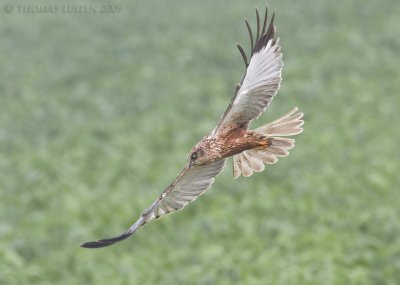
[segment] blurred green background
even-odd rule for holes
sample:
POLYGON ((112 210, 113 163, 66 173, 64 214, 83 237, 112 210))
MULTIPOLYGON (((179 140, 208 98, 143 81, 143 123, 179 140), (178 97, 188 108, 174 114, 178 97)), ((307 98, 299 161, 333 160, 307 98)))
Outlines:
POLYGON ((340 284, 400 284, 400 270, 399 114, 400 100, 400 2, 396 0, 340 1, 270 0, 268 5, 277 11, 276 23, 281 40, 285 63, 282 87, 269 110, 255 125, 264 124, 297 105, 305 114, 305 131, 297 139, 297 145, 288 158, 252 177, 233 180, 231 162, 209 192, 184 210, 148 225, 127 241, 102 250, 88 250, 78 247, 81 242, 115 235, 126 229, 175 177, 186 162, 186 155, 194 144, 213 127, 228 103, 244 71, 242 60, 234 45, 237 41, 247 47, 249 41, 242 18, 248 17, 254 25, 254 5, 264 8, 264 1, 193 1, 164 0, 138 1, 115 0, 103 3, 122 5, 121 11, 113 13, 43 13, 23 12, 15 5, 98 5, 103 2, 8 1, 2 0, 0 15, 0 284, 340 284), (12 4, 13 11, 6 10, 5 4, 12 4))

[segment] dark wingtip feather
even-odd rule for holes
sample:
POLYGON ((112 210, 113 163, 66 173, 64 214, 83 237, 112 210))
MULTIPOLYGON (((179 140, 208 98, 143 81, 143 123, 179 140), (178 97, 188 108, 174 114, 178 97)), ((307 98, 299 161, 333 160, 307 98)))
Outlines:
POLYGON ((247 57, 245 52, 241 45, 237 43, 236 44, 236 45, 239 51, 240 52, 245 63, 246 68, 248 65, 247 57))
POLYGON ((247 19, 245 19, 245 23, 250 37, 251 45, 251 49, 252 51, 254 47, 253 34, 251 27, 247 19))
POLYGON ((123 240, 127 238, 132 234, 130 233, 124 233, 119 236, 113 238, 103 239, 95 241, 87 242, 81 244, 80 246, 84 248, 100 248, 109 246, 115 243, 123 240))
MULTIPOLYGON (((255 53, 259 52, 261 50, 267 45, 269 41, 274 39, 276 31, 274 24, 275 14, 275 10, 273 13, 270 21, 268 27, 267 26, 268 11, 268 7, 266 6, 263 24, 261 27, 261 22, 258 8, 255 6, 256 14, 256 21, 257 27, 255 43, 254 38, 253 32, 249 23, 247 19, 245 19, 245 23, 249 34, 250 40, 250 54, 249 52, 250 57, 255 53)), ((236 44, 245 62, 246 68, 249 63, 246 54, 243 49, 239 44, 236 44)), ((273 40, 273 44, 276 42, 273 40)))
POLYGON ((256 43, 259 40, 260 36, 260 19, 259 12, 257 7, 255 7, 256 13, 257 30, 256 37, 256 43))
POLYGON ((261 34, 262 36, 265 32, 266 27, 267 23, 268 13, 268 6, 266 5, 264 17, 263 27, 262 30, 261 34))
MULTIPOLYGON (((147 214, 147 210, 129 229, 120 235, 112 238, 98 240, 96 241, 86 242, 81 244, 80 246, 84 248, 97 248, 106 247, 123 240, 135 233, 138 228, 146 223, 145 221, 145 217, 147 214)), ((149 208, 148 212, 152 210, 153 205, 157 204, 155 203, 149 208)))
POLYGON ((112 244, 107 243, 103 243, 100 241, 94 241, 92 242, 86 242, 81 244, 80 247, 85 248, 93 249, 98 248, 106 247, 112 244))
MULTIPOLYGON (((273 13, 268 27, 265 32, 267 19, 265 18, 264 20, 264 24, 263 28, 264 34, 263 32, 260 38, 256 43, 254 48, 253 53, 255 53, 259 51, 264 47, 267 45, 270 40, 274 39, 276 31, 276 29, 274 25, 275 14, 275 10, 273 13)), ((267 18, 267 9, 266 11, 266 16, 267 18)))

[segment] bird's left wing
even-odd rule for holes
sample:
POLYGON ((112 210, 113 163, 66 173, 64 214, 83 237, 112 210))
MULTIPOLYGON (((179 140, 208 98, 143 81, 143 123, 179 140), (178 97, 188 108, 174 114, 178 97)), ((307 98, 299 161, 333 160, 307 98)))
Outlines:
POLYGON ((125 239, 131 235, 140 227, 146 224, 152 220, 160 218, 169 213, 183 209, 187 204, 195 200, 207 190, 215 180, 215 177, 221 173, 225 165, 225 159, 221 159, 219 160, 207 165, 191 166, 193 167, 186 166, 172 184, 166 188, 155 202, 150 207, 145 210, 141 216, 127 231, 116 237, 83 243, 81 246, 87 248, 98 248, 108 246, 125 239))

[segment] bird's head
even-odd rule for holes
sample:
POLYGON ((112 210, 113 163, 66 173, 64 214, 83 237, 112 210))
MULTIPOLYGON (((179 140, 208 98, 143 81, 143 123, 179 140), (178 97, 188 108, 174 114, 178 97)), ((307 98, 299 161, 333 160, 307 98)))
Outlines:
POLYGON ((201 165, 205 163, 205 157, 203 148, 199 147, 194 147, 188 156, 189 163, 189 167, 191 167, 195 165, 201 165))
POLYGON ((189 153, 188 157, 189 163, 189 167, 191 167, 195 165, 200 165, 203 157, 204 153, 203 149, 199 147, 194 147, 190 153, 189 153))

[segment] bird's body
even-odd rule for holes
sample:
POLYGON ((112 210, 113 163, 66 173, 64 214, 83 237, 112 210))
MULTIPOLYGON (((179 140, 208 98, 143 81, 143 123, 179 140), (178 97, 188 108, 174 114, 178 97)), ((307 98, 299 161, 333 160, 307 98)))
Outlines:
POLYGON ((195 200, 207 190, 222 171, 228 157, 233 157, 233 173, 235 179, 241 175, 247 177, 256 172, 264 171, 264 164, 275 164, 279 157, 287 156, 290 149, 294 147, 295 140, 287 137, 302 133, 303 117, 296 107, 278 119, 254 130, 249 129, 250 123, 261 115, 267 108, 280 87, 281 80, 282 60, 279 39, 275 38, 274 13, 267 28, 267 8, 266 10, 263 24, 261 25, 259 13, 256 8, 257 30, 255 39, 249 24, 246 19, 246 25, 249 32, 251 43, 250 62, 241 46, 237 45, 246 65, 246 74, 236 87, 235 94, 226 110, 213 130, 196 144, 188 155, 188 162, 176 179, 165 189, 154 203, 144 211, 137 221, 125 232, 116 237, 83 243, 81 247, 96 248, 108 246, 125 239, 134 233, 139 228, 152 220, 165 216, 169 213, 183 209, 187 204, 195 200))
POLYGON ((204 137, 200 141, 192 150, 191 153, 200 152, 202 155, 196 161, 197 166, 211 163, 216 160, 229 157, 240 153, 244 151, 257 148, 260 149, 266 148, 271 142, 271 138, 265 136, 236 125, 225 130, 214 137, 211 134, 204 137))

